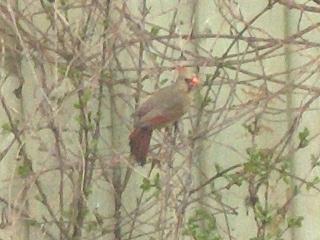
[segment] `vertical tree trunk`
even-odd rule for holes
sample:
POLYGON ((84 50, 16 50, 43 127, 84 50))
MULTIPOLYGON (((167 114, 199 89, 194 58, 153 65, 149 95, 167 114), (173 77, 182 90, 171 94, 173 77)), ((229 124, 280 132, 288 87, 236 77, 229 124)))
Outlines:
POLYGON ((12 151, 4 158, 6 173, 3 175, 4 179, 11 179, 9 183, 8 196, 9 201, 7 206, 6 217, 11 230, 9 234, 10 238, 20 240, 29 240, 29 227, 27 223, 25 214, 28 209, 28 196, 29 186, 27 177, 32 167, 27 155, 27 150, 28 145, 25 138, 23 131, 20 132, 21 126, 16 123, 25 123, 24 109, 26 100, 23 96, 22 91, 25 81, 21 71, 22 65, 21 56, 14 51, 22 47, 17 36, 17 26, 14 20, 14 16, 13 12, 19 8, 19 1, 13 1, 11 0, 6 2, 11 10, 9 13, 12 21, 11 26, 0 17, 0 24, 3 30, 0 38, 1 54, 2 52, 1 65, 5 68, 1 75, 1 81, 6 82, 0 92, 1 103, 4 113, 1 117, 1 121, 3 121, 11 128, 11 133, 15 139, 15 152, 12 151), (14 113, 12 109, 18 111, 14 113), (10 78, 5 80, 6 76, 10 78), (5 100, 10 98, 10 101, 5 100))
MULTIPOLYGON (((294 123, 294 114, 293 116, 294 110, 294 98, 293 94, 294 86, 294 76, 290 73, 290 69, 293 67, 292 50, 289 44, 284 48, 285 54, 285 66, 288 73, 286 76, 287 91, 286 98, 287 127, 289 132, 294 123)), ((287 39, 292 33, 292 19, 290 9, 284 7, 284 38, 287 39)), ((292 139, 288 144, 288 157, 290 160, 290 170, 292 175, 296 175, 295 162, 295 148, 294 150, 295 141, 292 139)), ((289 214, 292 217, 296 217, 297 212, 296 205, 296 199, 291 199, 289 214)), ((296 181, 292 178, 290 179, 291 191, 289 195, 288 193, 287 199, 292 198, 292 194, 294 193, 296 185, 296 181)), ((290 228, 290 239, 293 240, 297 239, 297 228, 290 228)))

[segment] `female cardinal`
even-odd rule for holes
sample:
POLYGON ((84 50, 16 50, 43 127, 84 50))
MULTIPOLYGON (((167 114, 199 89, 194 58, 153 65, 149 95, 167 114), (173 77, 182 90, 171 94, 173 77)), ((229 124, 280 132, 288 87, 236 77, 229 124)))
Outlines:
POLYGON ((159 128, 176 121, 184 114, 185 114, 191 102, 191 98, 190 93, 193 88, 199 84, 199 80, 195 75, 187 77, 185 69, 181 68, 178 71, 178 76, 176 82, 153 93, 141 106, 139 106, 135 114, 134 129, 129 137, 130 143, 131 153, 136 161, 141 165, 146 164, 146 158, 150 143, 151 136, 154 129, 159 128))

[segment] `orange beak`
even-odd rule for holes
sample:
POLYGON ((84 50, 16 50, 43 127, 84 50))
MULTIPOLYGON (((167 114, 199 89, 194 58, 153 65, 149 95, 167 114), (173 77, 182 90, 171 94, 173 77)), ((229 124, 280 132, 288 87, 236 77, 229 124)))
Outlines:
POLYGON ((193 76, 191 80, 191 83, 190 83, 192 87, 194 87, 198 85, 199 85, 200 81, 198 77, 194 76, 193 76))

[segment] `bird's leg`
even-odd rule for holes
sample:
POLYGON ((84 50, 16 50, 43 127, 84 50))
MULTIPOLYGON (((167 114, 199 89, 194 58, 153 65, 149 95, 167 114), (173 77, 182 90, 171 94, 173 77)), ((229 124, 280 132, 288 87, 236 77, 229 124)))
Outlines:
POLYGON ((165 131, 167 136, 171 138, 169 139, 172 140, 172 144, 175 144, 175 140, 178 132, 179 132, 179 128, 178 121, 175 121, 173 124, 173 128, 169 126, 165 127, 165 131))
POLYGON ((174 124, 174 137, 176 138, 177 135, 180 131, 178 121, 175 121, 174 124))
POLYGON ((167 160, 166 163, 167 163, 169 168, 172 168, 173 166, 173 162, 171 158, 173 149, 173 147, 175 144, 175 142, 173 136, 173 130, 172 126, 168 126, 166 127, 165 128, 165 135, 164 139, 165 139, 164 145, 165 153, 164 155, 167 160))

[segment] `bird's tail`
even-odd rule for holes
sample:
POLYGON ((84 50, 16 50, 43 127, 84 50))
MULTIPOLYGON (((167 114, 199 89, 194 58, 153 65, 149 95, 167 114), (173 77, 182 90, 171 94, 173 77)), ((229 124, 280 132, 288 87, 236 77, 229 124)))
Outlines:
POLYGON ((150 128, 135 128, 129 137, 129 141, 131 152, 135 159, 140 165, 144 165, 146 163, 146 159, 150 143, 152 133, 152 129, 150 128))

